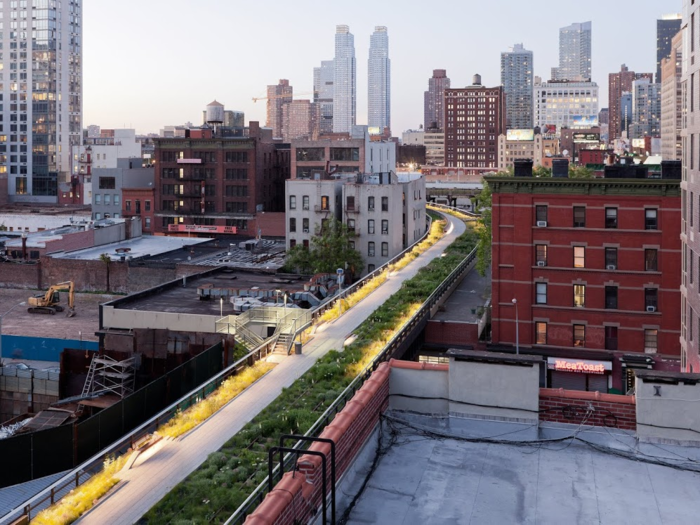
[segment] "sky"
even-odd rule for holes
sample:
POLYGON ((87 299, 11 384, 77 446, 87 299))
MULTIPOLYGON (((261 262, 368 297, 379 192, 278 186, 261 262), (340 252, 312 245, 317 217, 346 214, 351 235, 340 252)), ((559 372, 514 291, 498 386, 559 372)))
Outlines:
POLYGON ((592 79, 600 85, 600 107, 607 107, 608 73, 619 71, 622 62, 636 72, 655 72, 656 20, 665 14, 681 11, 681 0, 587 0, 583 2, 544 0, 357 0, 349 1, 309 0, 280 1, 230 0, 91 0, 83 3, 84 125, 96 124, 104 128, 135 128, 138 133, 156 133, 164 126, 191 122, 199 126, 204 107, 215 98, 228 109, 245 111, 246 121, 266 121, 266 101, 252 102, 253 97, 265 97, 266 86, 286 77, 297 93, 311 93, 313 86, 313 68, 333 58, 335 26, 348 24, 355 39, 357 70, 357 124, 367 123, 367 61, 370 36, 376 25, 388 26, 391 64, 392 130, 395 136, 407 129, 417 129, 423 120, 423 96, 433 69, 446 69, 453 87, 470 86, 473 74, 482 74, 482 83, 488 87, 500 85, 500 54, 519 42, 534 53, 535 74, 549 80, 551 68, 558 65, 558 29, 576 22, 593 21, 592 79))

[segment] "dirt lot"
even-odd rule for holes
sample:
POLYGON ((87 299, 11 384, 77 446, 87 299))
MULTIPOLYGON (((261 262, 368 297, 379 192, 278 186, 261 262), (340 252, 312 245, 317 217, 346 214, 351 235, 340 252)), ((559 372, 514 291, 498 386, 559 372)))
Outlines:
MULTIPOLYGON (((50 337, 62 339, 78 339, 81 331, 83 340, 90 341, 97 341, 95 333, 99 328, 99 304, 112 300, 115 296, 103 294, 76 294, 75 304, 76 316, 68 319, 63 312, 54 315, 28 314, 26 306, 18 306, 6 315, 4 313, 19 303, 26 302, 29 296, 41 292, 29 290, 0 289, 0 316, 2 316, 2 334, 42 337, 50 337)), ((65 295, 61 293, 61 305, 66 307, 65 295)))

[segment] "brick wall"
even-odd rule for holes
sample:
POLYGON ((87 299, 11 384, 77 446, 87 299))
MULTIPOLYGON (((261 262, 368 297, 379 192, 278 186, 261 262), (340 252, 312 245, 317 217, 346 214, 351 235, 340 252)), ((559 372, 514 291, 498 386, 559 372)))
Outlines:
POLYGON ((262 237, 265 238, 275 237, 284 238, 286 234, 285 213, 283 212, 267 212, 263 213, 257 213, 254 220, 249 222, 249 229, 247 233, 255 237, 259 228, 260 228, 262 237))
POLYGON ((41 255, 64 251, 69 252, 94 246, 95 240, 95 229, 88 229, 90 230, 76 232, 64 235, 58 239, 47 241, 45 244, 45 249, 40 250, 41 255))
POLYGON ((636 397, 611 394, 603 394, 596 392, 573 391, 561 389, 540 389, 539 414, 540 421, 549 421, 565 423, 580 424, 585 421, 586 425, 618 428, 636 431, 636 397))
POLYGON ((0 288, 30 288, 34 289, 42 287, 42 265, 40 264, 0 263, 0 288))
POLYGON ((427 323, 425 334, 425 340, 426 344, 454 345, 458 346, 469 345, 475 346, 479 344, 478 329, 478 325, 474 323, 456 322, 432 320, 427 323))
MULTIPOLYGON (((74 281, 76 290, 86 292, 107 291, 107 267, 101 260, 84 260, 56 259, 45 256, 42 260, 43 274, 42 279, 45 286, 68 280, 74 281)), ((128 293, 128 264, 114 261, 109 266, 109 292, 128 293)))
MULTIPOLYGON (((382 363, 365 384, 326 428, 319 437, 333 440, 336 444, 336 482, 352 463, 379 421, 380 414, 386 410, 388 404, 390 363, 382 363)), ((267 496, 260 506, 247 519, 245 523, 249 525, 267 524, 288 525, 295 523, 307 523, 321 505, 322 499, 322 460, 319 456, 303 455, 298 462, 299 473, 286 473, 283 478, 267 496)), ((315 442, 309 449, 324 453, 330 459, 330 445, 315 442)), ((330 471, 330 460, 328 462, 328 478, 327 487, 329 491, 331 486, 330 471)))

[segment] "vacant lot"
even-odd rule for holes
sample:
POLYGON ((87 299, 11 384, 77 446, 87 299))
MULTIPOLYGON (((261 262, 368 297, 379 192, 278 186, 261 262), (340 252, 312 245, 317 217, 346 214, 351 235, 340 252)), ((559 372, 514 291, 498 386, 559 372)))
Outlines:
MULTIPOLYGON (((97 340, 95 333, 99 328, 99 304, 112 300, 115 296, 104 294, 76 294, 75 306, 76 316, 68 319, 63 312, 54 315, 28 314, 26 306, 18 306, 10 312, 5 314, 10 309, 22 302, 26 302, 29 296, 41 293, 41 291, 4 289, 0 289, 0 316, 2 316, 2 334, 42 337, 51 337, 63 339, 79 339, 81 332, 83 340, 97 340)), ((61 293, 61 305, 67 307, 67 294, 61 293)))

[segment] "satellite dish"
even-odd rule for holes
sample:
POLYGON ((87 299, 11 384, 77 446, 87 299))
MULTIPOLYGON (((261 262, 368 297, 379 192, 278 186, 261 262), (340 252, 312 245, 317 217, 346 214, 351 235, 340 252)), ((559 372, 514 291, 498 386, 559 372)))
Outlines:
POLYGON ((563 150, 562 153, 563 156, 568 156, 569 154, 568 150, 563 150))

